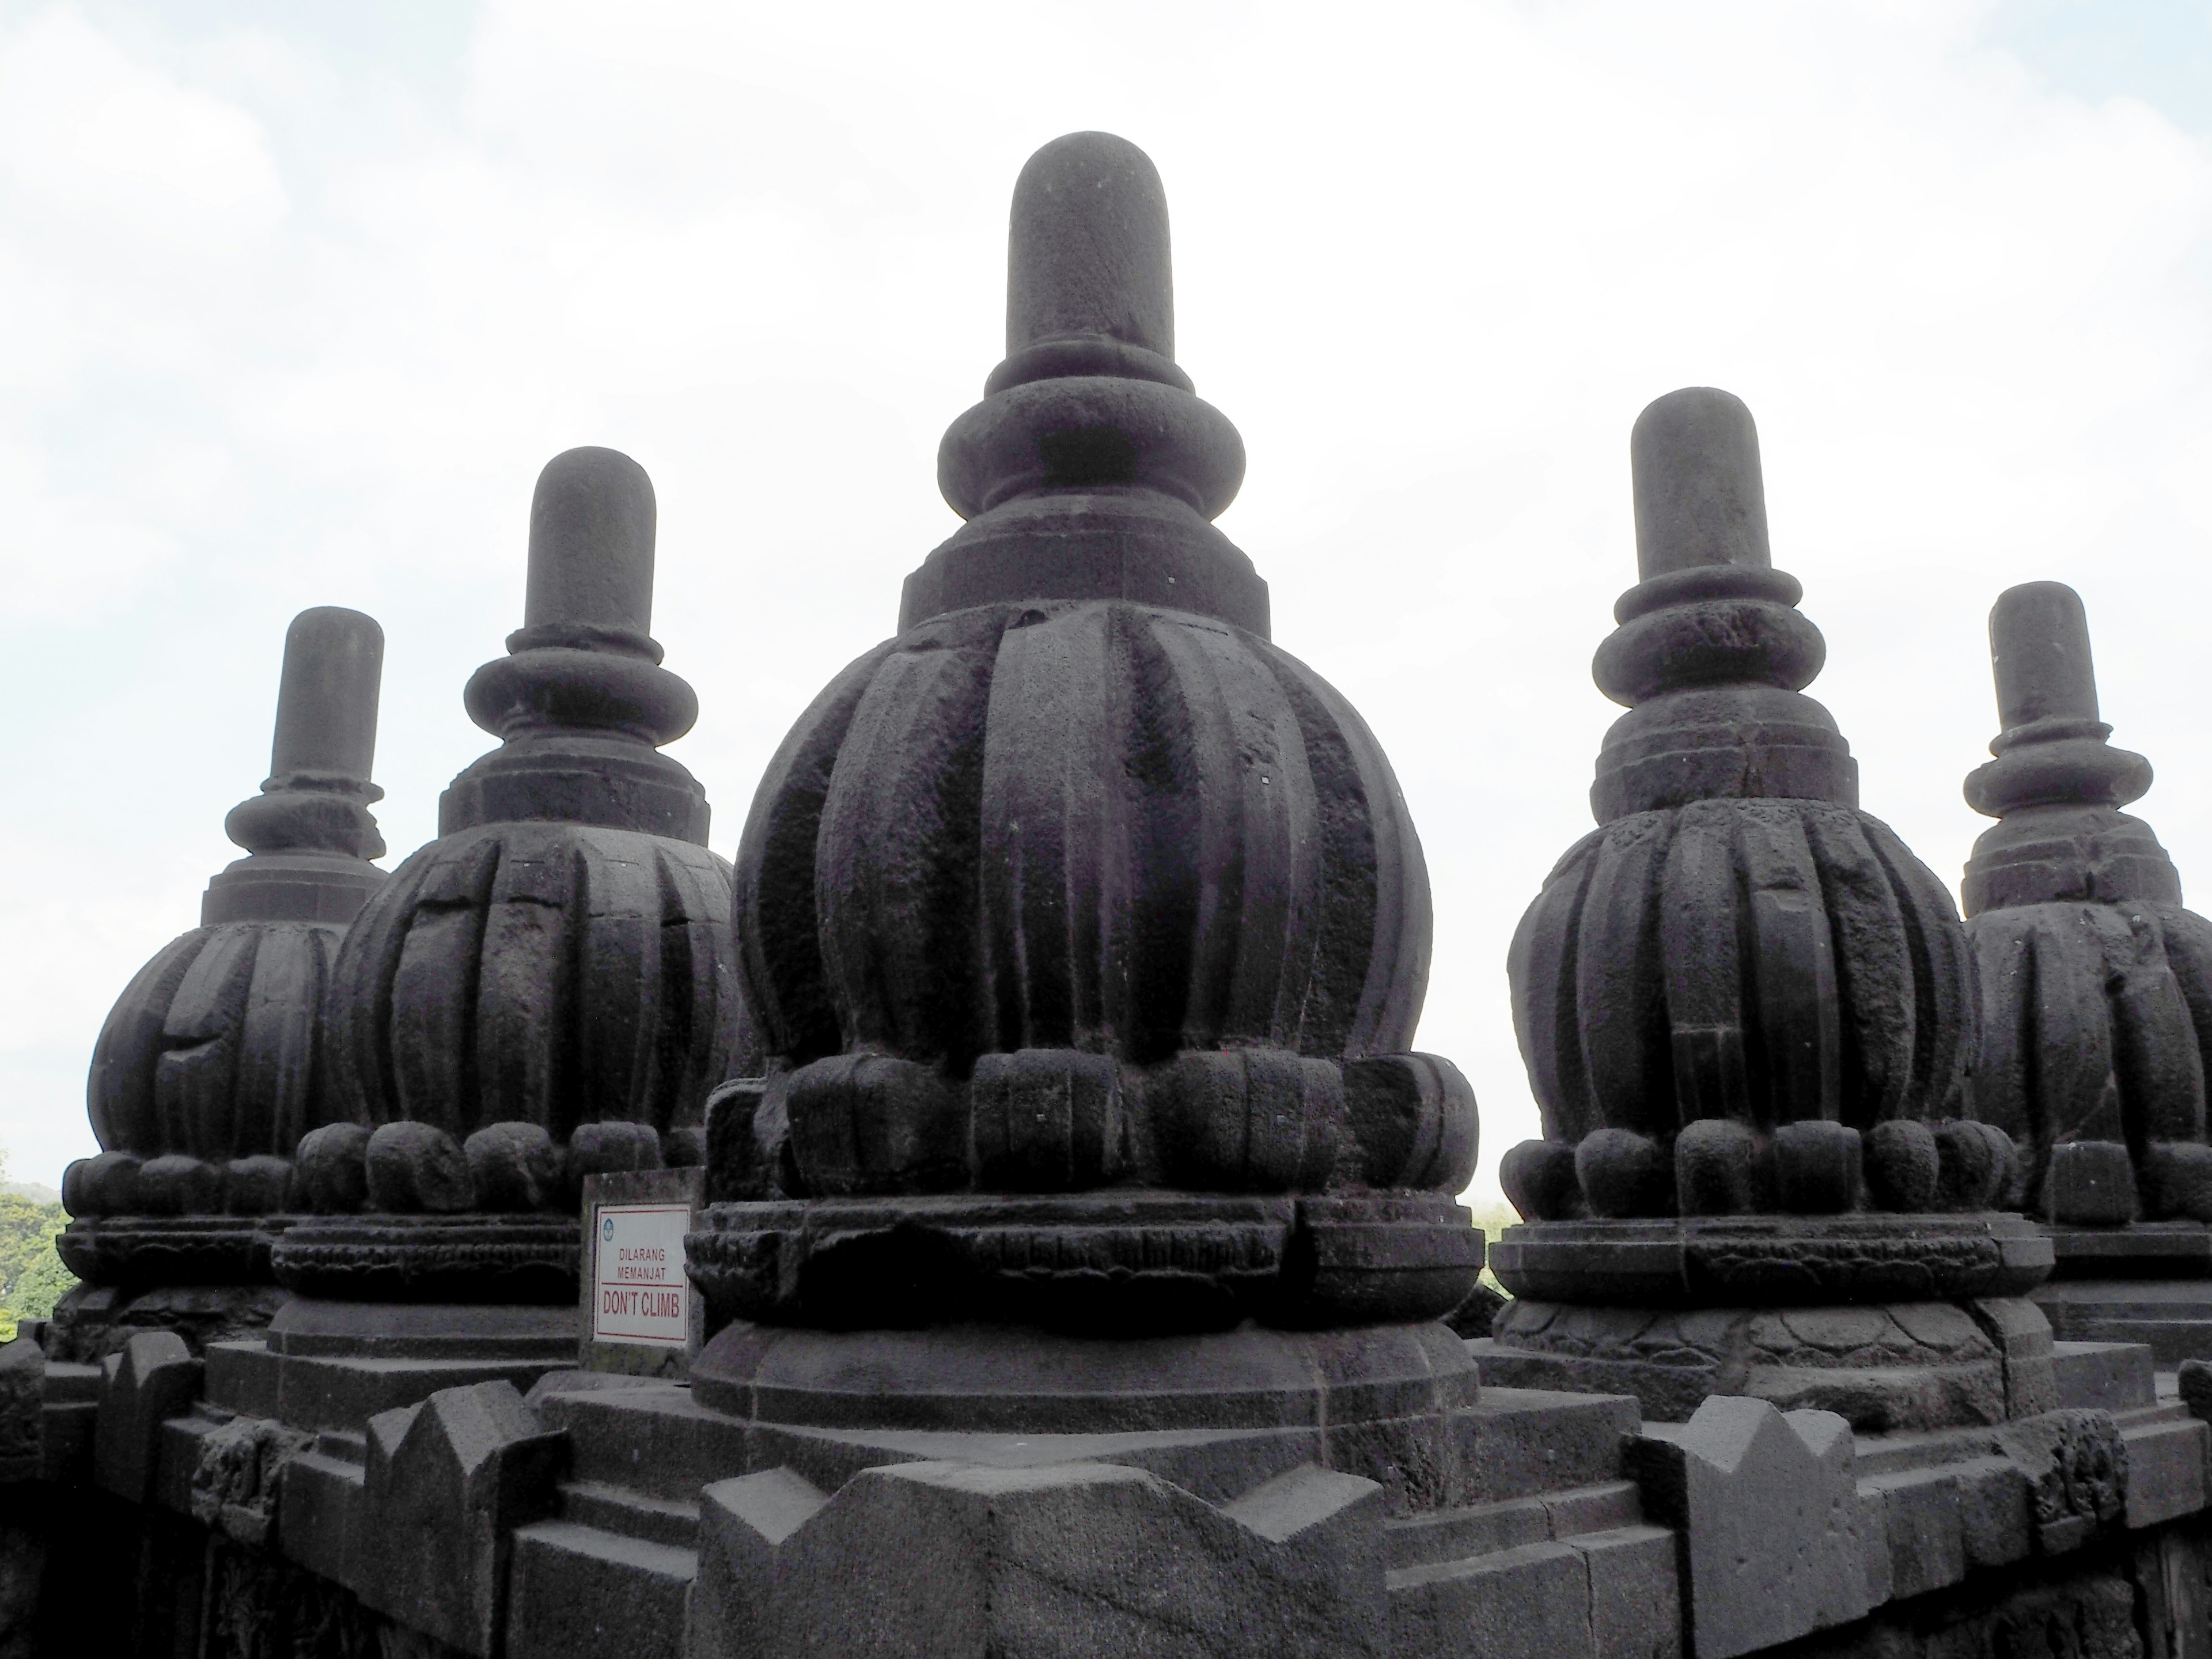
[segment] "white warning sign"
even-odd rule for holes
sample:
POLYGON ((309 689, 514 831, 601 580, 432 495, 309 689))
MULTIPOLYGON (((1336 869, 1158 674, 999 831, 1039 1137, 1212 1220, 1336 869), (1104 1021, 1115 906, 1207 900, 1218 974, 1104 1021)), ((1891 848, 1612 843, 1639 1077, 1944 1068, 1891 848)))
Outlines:
POLYGON ((688 1205, 600 1205, 596 1221, 593 1339, 604 1342, 684 1346, 688 1341, 690 1287, 685 1272, 684 1243, 692 1214, 688 1205))

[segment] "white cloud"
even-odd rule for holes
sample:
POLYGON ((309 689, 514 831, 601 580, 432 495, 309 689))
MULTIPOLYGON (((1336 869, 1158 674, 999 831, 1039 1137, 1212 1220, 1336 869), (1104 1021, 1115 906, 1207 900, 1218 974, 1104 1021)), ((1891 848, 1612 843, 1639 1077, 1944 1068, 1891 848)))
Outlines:
POLYGON ((334 40, 265 9, 255 27, 0 2, 0 313, 38 325, 0 358, 0 579, 9 583, 1 743, 0 857, 37 878, 0 890, 0 928, 36 944, 0 983, 12 1082, 0 1119, 19 1176, 45 1178, 82 1143, 81 1065, 108 1001, 227 857, 219 821, 260 778, 281 628, 304 605, 348 602, 378 614, 391 640, 380 769, 396 848, 430 835, 438 788, 489 741, 462 721, 458 688, 518 618, 524 512, 537 466, 572 442, 616 443, 653 470, 662 501, 659 633, 705 707, 679 754, 709 785, 727 852, 769 749, 822 682, 891 625, 900 579, 953 525, 933 489, 934 444, 998 355, 1006 193, 1029 150, 1072 127, 1110 126, 1152 150, 1175 204, 1181 356, 1246 436, 1253 471, 1225 525, 1273 583, 1278 637, 1350 694, 1394 754, 1428 847, 1437 895, 1437 964, 1423 1042, 1463 1062, 1485 1102, 1486 1162, 1534 1127, 1505 1011, 1504 942, 1546 867, 1586 826, 1589 766, 1612 710, 1586 677, 1613 596, 1632 579, 1625 439, 1645 400, 1690 382, 1740 392, 1762 422, 1778 562, 1802 576, 1832 665, 1818 686, 1862 757, 1866 799, 1949 879, 1978 827, 1957 793, 1992 728, 1982 618, 2002 586, 2055 574, 2085 592, 2118 735, 2161 765, 2148 812, 2189 873, 2212 870, 2212 774, 2195 766, 2194 635, 2212 597, 2205 313, 2212 181, 2205 143, 2140 101, 2066 96, 1984 39, 1988 8, 1967 3, 1173 4, 1096 13, 1032 7, 491 4, 447 42, 334 40))

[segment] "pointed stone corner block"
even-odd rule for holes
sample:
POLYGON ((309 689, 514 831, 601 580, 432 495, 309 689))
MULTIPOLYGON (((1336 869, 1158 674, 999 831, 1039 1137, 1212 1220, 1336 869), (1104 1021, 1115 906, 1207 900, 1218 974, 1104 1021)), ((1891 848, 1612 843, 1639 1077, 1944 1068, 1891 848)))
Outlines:
POLYGON ((355 1578, 365 1603, 411 1629, 472 1655, 487 1656, 499 1651, 509 1547, 514 1528, 549 1515, 567 1458, 566 1431, 545 1430, 511 1383, 497 1381, 441 1390, 420 1405, 383 1413, 369 1419, 363 1528, 359 1531, 355 1578))
POLYGON ((175 1332, 160 1331, 137 1334, 105 1362, 100 1407, 94 1439, 94 1480, 100 1489, 137 1504, 149 1501, 155 1473, 161 1425, 167 1419, 183 1413, 199 1390, 204 1367, 175 1332))
POLYGON ((45 1399, 45 1355, 39 1343, 27 1336, 0 1345, 0 1483, 38 1479, 43 1468, 43 1419, 45 1399))
POLYGON ((1778 1412, 1771 1403, 1739 1395, 1709 1396, 1680 1431, 1637 1442, 1646 1503, 1684 1536, 1685 1592, 1692 1650, 1702 1659, 1727 1659, 1863 1617, 1870 1607, 1851 1432, 1844 1417, 1821 1411, 1778 1412))
POLYGON ((831 1498, 782 1468, 705 1488, 690 1649, 696 1659, 778 1659, 806 1652, 975 1659, 1001 1653, 1063 1659, 1194 1652, 1226 1656, 1379 1656, 1387 1650, 1380 1487, 1364 1480, 1306 1465, 1218 1509, 1141 1470, 1098 1463, 1013 1469, 933 1462, 866 1470, 831 1498))

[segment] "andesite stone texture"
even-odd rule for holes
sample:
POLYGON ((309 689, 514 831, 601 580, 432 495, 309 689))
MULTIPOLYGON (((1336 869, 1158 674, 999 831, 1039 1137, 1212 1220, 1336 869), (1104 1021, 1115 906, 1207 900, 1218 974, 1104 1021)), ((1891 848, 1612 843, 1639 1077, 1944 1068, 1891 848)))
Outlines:
POLYGON ((2207 1143, 2205 1042, 2212 1037, 2212 924, 2183 908, 2179 874, 2148 824, 2120 810, 2149 788, 2152 769, 2142 757, 2112 747, 2100 713, 2086 617, 2079 597, 2064 585, 2044 580, 2008 589, 1991 611, 1989 628, 2002 732, 1990 745, 1995 758, 1967 779, 1968 803, 2000 821, 1978 841, 1963 881, 1968 931, 1978 958, 1984 1018, 1973 1091, 1979 1116, 2008 1130, 2021 1152, 2013 1195, 2055 1231, 2059 1270, 2212 1273, 2212 1145, 2207 1143))
MULTIPOLYGON (((2176 1394, 2144 1346, 2054 1340, 2026 1289, 2051 1258, 2037 1224, 1999 1214, 2036 1150, 1962 1114, 1977 1001, 1964 935, 1923 871, 1852 803, 1842 741, 1802 690, 1819 645, 1767 562, 1751 422, 1723 393, 1662 399, 1636 440, 1643 574, 1600 674, 1632 707, 1600 765, 1600 831, 1540 898, 1513 964, 1550 1136, 1508 1159, 1524 1214, 1499 1254, 1516 1301, 1474 1288, 1482 1243, 1452 1200, 1474 1157, 1474 1103, 1449 1062, 1407 1051, 1425 976, 1427 911, 1418 848, 1382 756, 1335 694, 1266 640, 1266 587, 1209 523, 1237 481, 1236 436, 1174 364, 1166 216, 1150 162, 1118 138, 1079 133, 1041 150, 1015 192, 1007 358, 946 441, 945 491, 969 522, 909 580, 899 635, 833 686, 769 772, 739 851, 737 909, 766 1056, 732 997, 696 785, 654 751, 689 709, 648 639, 650 487, 609 451, 562 456, 540 482, 525 630, 471 696, 505 741, 448 792, 445 832, 369 904, 334 975, 351 1106, 290 1148, 276 1267, 301 1286, 252 1337, 204 1342, 138 1329, 98 1367, 54 1356, 41 1322, 0 1351, 0 1653, 410 1659, 784 1659, 834 1654, 1481 1659, 2207 1659, 2212 1365, 2184 1364, 2176 1394), (688 1373, 578 1340, 575 1236, 593 1200, 690 1209, 690 1267, 724 1321, 688 1373), (1605 838, 1634 819, 1650 831, 1640 865, 1605 838)), ((189 1157, 139 1178, 188 1207, 221 1200, 189 1157)), ((2198 1226, 2186 1218, 2073 1229, 2102 1239, 2198 1226)), ((2197 1281, 2142 1277, 2132 1316, 2197 1281)))
POLYGON ((709 810, 697 782, 658 748, 690 729, 697 703, 650 635, 656 503, 644 470, 612 449, 577 448, 554 458, 539 477, 532 501, 524 627, 468 683, 468 714, 503 743, 458 776, 441 800, 441 837, 408 858, 358 918, 332 969, 329 1035, 344 1121, 309 1136, 298 1152, 309 1218, 289 1231, 273 1253, 279 1281, 312 1296, 440 1303, 565 1303, 575 1297, 578 1184, 586 1174, 703 1161, 703 1106, 744 1040, 730 963, 728 866, 705 848, 709 810))
POLYGON ((226 819, 226 833, 247 853, 210 881, 199 927, 167 945, 130 983, 111 1012, 96 1044, 88 1085, 88 1111, 102 1153, 70 1166, 64 1198, 76 1220, 59 1242, 64 1261, 87 1283, 57 1310, 57 1339, 64 1353, 95 1359, 136 1329, 173 1328, 194 1346, 265 1323, 278 1296, 270 1278, 270 1248, 293 1207, 291 1155, 301 1135, 342 1114, 321 1018, 326 988, 349 924, 386 878, 370 861, 386 850, 368 808, 382 793, 371 781, 384 636, 374 619, 350 610, 324 606, 301 613, 287 632, 269 779, 226 819))
POLYGON ((1906 1427, 2003 1419, 2008 1396, 1999 1366, 1977 1387, 1941 1383, 1980 1339, 1961 1304, 2019 1297, 2049 1272, 2049 1243, 2018 1217, 1993 1212, 2009 1184, 2013 1146, 2001 1130, 1963 1115, 1977 1016, 1972 960, 1955 908, 1934 875, 1857 802, 1856 767, 1826 710, 1802 693, 1825 659, 1820 634, 1796 608, 1801 586, 1771 565, 1756 432, 1748 410, 1726 392, 1692 387, 1645 409, 1631 438, 1639 571, 1594 663, 1600 690, 1630 709, 1607 732, 1590 799, 1601 827, 1564 857, 1522 921, 1509 959, 1516 1028, 1547 1133, 1507 1152, 1500 1176, 1525 1220, 1492 1250, 1499 1279, 1519 1297, 1480 1348, 1486 1374, 1527 1382, 1576 1376, 1636 1391, 1653 1413, 1679 1419, 1715 1389, 1847 1409, 1860 1426, 1906 1427), (1814 1310, 1840 1303, 1881 1328, 1859 1341, 1753 1316, 1759 1308, 1814 1310))
MULTIPOLYGON (((701 1355, 695 1386, 728 1410, 808 1412, 854 1366, 872 1379, 851 1410, 897 1415, 921 1397, 949 1424, 998 1413, 1008 1378, 1057 1372, 1066 1395, 1103 1423, 1145 1387, 1101 1339, 1191 1340, 1175 1386, 1192 1427, 1232 1418, 1239 1356, 1299 1348, 1254 1333, 1224 1341, 1217 1366, 1203 1335, 1254 1320, 1285 1331, 1393 1327, 1445 1368, 1384 1412, 1433 1424, 1458 1392, 1464 1358, 1434 1320, 1465 1299, 1480 1265, 1481 1238, 1455 1201, 1477 1153, 1475 1102, 1450 1062, 1408 1050, 1425 984, 1431 938, 1420 844, 1382 749, 1349 704, 1268 638, 1266 591, 1248 560, 1208 522, 1230 502, 1244 460, 1235 430, 1174 362, 1165 197, 1140 151, 1105 134, 1057 140, 1031 158, 1013 193, 1006 358, 945 436, 939 468, 945 499, 969 521, 908 580, 899 633, 839 675, 806 712, 769 764, 740 842, 734 904, 746 994, 769 1067, 759 1080, 719 1091, 708 1127, 710 1198, 690 1261, 719 1319, 736 1322, 701 1355), (953 1342, 890 1340, 886 1328, 966 1333, 953 1342), (777 1384, 761 1368, 824 1380, 777 1384)), ((1248 1384, 1255 1402, 1273 1397, 1276 1360, 1261 1362, 1248 1384)), ((1342 1387, 1357 1394, 1361 1362, 1342 1351, 1342 1387)))

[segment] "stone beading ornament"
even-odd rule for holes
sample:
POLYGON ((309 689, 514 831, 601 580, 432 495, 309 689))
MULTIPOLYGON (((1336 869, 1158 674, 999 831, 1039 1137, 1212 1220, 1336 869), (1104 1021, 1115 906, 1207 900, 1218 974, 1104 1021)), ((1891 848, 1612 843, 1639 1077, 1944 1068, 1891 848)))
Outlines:
MULTIPOLYGON (((975 1413, 978 1376, 1014 1380, 1057 1339, 1011 1335, 947 1346, 926 1333, 952 1322, 1096 1335, 1394 1324, 1425 1391, 1474 1380, 1437 1317, 1463 1300, 1480 1266, 1480 1238, 1455 1198, 1473 1175, 1478 1125, 1473 1094, 1449 1061, 1409 1051, 1428 974, 1431 903, 1419 843, 1381 746, 1338 692, 1267 639, 1267 587, 1212 524, 1242 482, 1242 442, 1175 362, 1165 196, 1148 157, 1121 139, 1092 132, 1059 139, 1031 158, 1016 186, 1011 220, 1007 355, 939 452, 942 492, 968 523, 907 580, 899 635, 859 659, 813 702, 769 764, 739 846, 734 898, 744 982, 769 1073, 720 1095, 709 1128, 709 1209, 689 1244, 692 1274, 731 1328, 692 1369, 700 1398, 747 1410, 792 1329, 917 1328, 868 1411, 975 1413), (918 1406, 942 1384, 966 1404, 918 1406)), ((1091 1412, 1132 1381, 1086 1371, 1096 1354, 1058 1372, 1091 1412)))
POLYGON ((409 857, 360 917, 334 969, 330 1024, 348 1115, 301 1146, 300 1184, 316 1219, 292 1231, 275 1255, 280 1282, 319 1296, 371 1299, 562 1303, 575 1296, 577 1188, 586 1173, 703 1161, 703 1104, 738 1043, 738 1006, 730 971, 728 866, 705 848, 709 811, 702 788, 681 764, 657 750, 692 726, 697 701, 651 637, 655 498, 644 470, 614 450, 580 447, 554 458, 539 477, 532 501, 525 626, 468 683, 469 714, 503 743, 459 775, 441 799, 440 838, 409 857))
MULTIPOLYGON (((1601 827, 1563 857, 1517 929, 1509 963, 1517 1033, 1547 1133, 1507 1152, 1500 1178, 1528 1224, 1507 1231, 1491 1252, 1500 1280, 1520 1298, 1498 1317, 1499 1351, 1549 1350, 1623 1367, 1615 1381, 1670 1415, 1695 1406, 1691 1370, 1727 1378, 1749 1341, 1800 1370, 1832 1366, 1819 1340, 1776 1346, 1748 1316, 1708 1339, 1558 1316, 1558 1304, 1647 1310, 1903 1303, 2019 1296, 2049 1271, 2048 1244, 2021 1218, 1988 1213, 2008 1187, 2012 1147, 2000 1130, 1960 1116, 1976 1024, 1972 969, 1957 911, 1936 877, 1857 803, 1856 767, 1828 711, 1802 693, 1825 660, 1821 635, 1797 609, 1800 583, 1771 567, 1755 427, 1741 400, 1699 387, 1671 393, 1643 411, 1631 441, 1639 571, 1593 665, 1600 690, 1630 709, 1607 733, 1590 797, 1601 827), (1662 1385, 1639 1358, 1672 1344, 1690 1370, 1662 1385)), ((1855 1341, 1893 1366, 1942 1363, 1981 1341, 1973 1327, 1929 1316, 1928 1341, 1861 1333, 1855 1341)))
POLYGON ((369 861, 386 850, 368 806, 383 793, 371 781, 384 636, 368 616, 325 606, 301 612, 287 631, 269 779, 227 817, 225 833, 248 854, 212 878, 203 902, 202 926, 165 946, 133 980, 112 1010, 96 1045, 88 1084, 88 1114, 103 1152, 70 1166, 64 1196, 75 1221, 58 1245, 66 1264, 91 1286, 269 1285, 270 1237, 288 1219, 294 1150, 301 1135, 343 1112, 334 1105, 322 1000, 346 929, 386 876, 369 861))
POLYGON ((2152 767, 2142 757, 2111 746, 2100 712, 2085 611, 2072 588, 2046 580, 2009 588, 1990 613, 1990 648, 2002 730, 1965 787, 1969 805, 1999 821, 1978 840, 1962 884, 1968 931, 1979 962, 1984 1032, 1973 1088, 1978 1115, 2008 1130, 2022 1151, 2018 1196, 2055 1231, 2062 1274, 2076 1249, 2087 1266, 2112 1268, 2123 1255, 2140 1272, 2164 1259, 2173 1272, 2212 1269, 2203 1224, 2212 1220, 2212 1146, 2207 1146, 2206 1040, 2212 1033, 2212 925, 2182 907, 2179 876, 2148 823, 2119 810, 2149 789, 2152 767))

